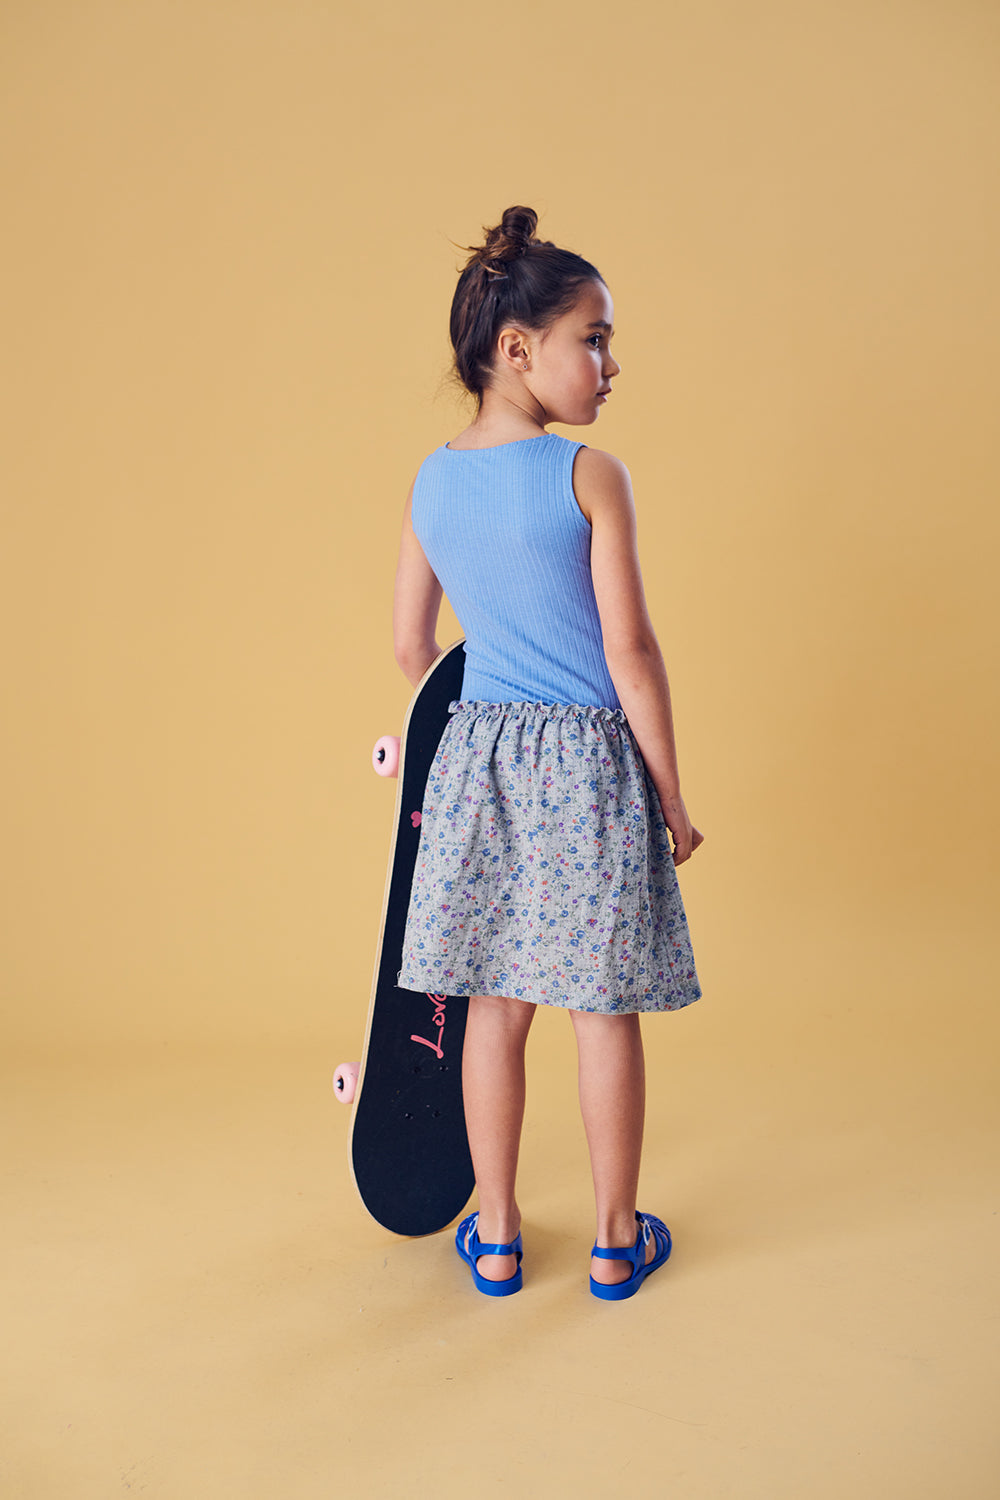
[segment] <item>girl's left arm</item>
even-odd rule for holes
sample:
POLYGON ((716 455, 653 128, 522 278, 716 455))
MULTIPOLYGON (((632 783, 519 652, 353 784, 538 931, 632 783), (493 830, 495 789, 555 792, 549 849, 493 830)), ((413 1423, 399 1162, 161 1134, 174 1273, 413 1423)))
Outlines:
POLYGON ((406 501, 395 584, 393 611, 393 630, 395 659, 412 685, 416 686, 441 650, 436 639, 436 628, 443 591, 413 530, 412 521, 412 503, 413 487, 412 483, 406 501))

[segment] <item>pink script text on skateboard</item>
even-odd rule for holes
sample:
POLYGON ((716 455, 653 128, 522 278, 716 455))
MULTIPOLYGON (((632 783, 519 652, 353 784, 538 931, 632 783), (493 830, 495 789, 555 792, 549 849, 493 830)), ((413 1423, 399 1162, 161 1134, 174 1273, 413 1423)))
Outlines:
POLYGON ((427 997, 435 1007, 434 1014, 430 1024, 437 1029, 437 1038, 436 1042, 417 1035, 411 1035, 411 1041, 425 1045, 435 1052, 439 1060, 443 1058, 443 1034, 445 1023, 445 1014, 446 996, 428 993, 427 997))

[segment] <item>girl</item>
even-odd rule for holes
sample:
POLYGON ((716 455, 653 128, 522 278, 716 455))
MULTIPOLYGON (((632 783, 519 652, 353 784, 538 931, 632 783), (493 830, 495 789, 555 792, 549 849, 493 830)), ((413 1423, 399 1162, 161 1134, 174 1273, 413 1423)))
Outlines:
POLYGON ((462 701, 454 704, 428 779, 399 983, 405 989, 470 996, 462 1086, 480 1209, 460 1224, 455 1243, 479 1291, 498 1297, 520 1290, 522 1249, 515 1180, 525 1095, 524 1044, 538 1003, 569 1009, 578 1045, 580 1094, 598 1210, 589 1284, 595 1296, 615 1300, 631 1296, 671 1252, 670 1233, 660 1219, 635 1212, 644 1112, 644 1063, 638 1015, 682 1008, 701 996, 675 871, 702 842, 681 797, 667 677, 643 597, 629 471, 615 457, 546 431, 551 422, 583 427, 595 421, 621 369, 611 353, 613 306, 608 288, 593 264, 534 236, 538 218, 530 208, 511 207, 467 262, 454 296, 450 327, 457 374, 477 403, 472 423, 422 463, 407 497, 395 590, 394 635, 397 662, 414 686, 440 652, 434 633, 444 590, 461 622, 467 642, 462 701))

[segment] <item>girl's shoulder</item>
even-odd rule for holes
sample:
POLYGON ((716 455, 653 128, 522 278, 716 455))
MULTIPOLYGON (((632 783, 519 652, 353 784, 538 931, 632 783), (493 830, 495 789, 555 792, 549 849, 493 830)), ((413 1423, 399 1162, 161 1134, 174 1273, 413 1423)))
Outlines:
POLYGON ((633 504, 631 477, 627 466, 612 453, 584 446, 576 454, 573 470, 573 486, 578 505, 588 520, 592 520, 594 511, 609 506, 630 508, 633 504))

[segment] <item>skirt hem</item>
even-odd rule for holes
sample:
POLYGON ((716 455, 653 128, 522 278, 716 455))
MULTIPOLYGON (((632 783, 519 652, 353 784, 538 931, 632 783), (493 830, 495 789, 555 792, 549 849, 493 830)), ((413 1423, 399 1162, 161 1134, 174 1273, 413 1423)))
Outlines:
POLYGON ((576 997, 568 993, 565 998, 542 997, 536 998, 530 993, 512 994, 509 989, 492 988, 487 984, 472 986, 449 983, 447 990, 433 990, 410 982, 410 978, 401 971, 397 978, 397 987, 414 995, 445 994, 450 998, 470 998, 479 995, 520 1000, 525 1003, 595 1014, 599 1013, 617 1015, 631 1014, 652 1015, 677 1011, 697 1002, 703 995, 702 990, 665 1004, 644 1004, 640 1001, 625 1000, 617 1006, 590 1006, 576 1003, 576 997))

